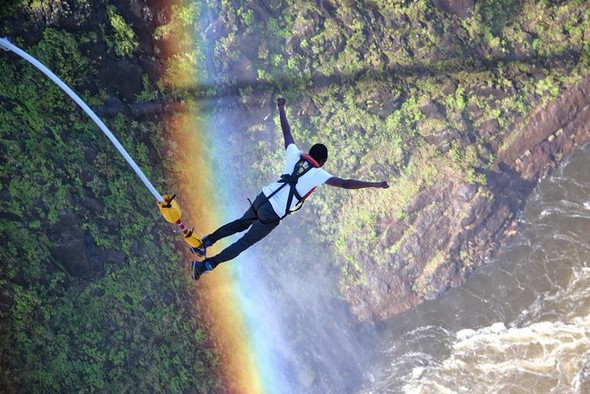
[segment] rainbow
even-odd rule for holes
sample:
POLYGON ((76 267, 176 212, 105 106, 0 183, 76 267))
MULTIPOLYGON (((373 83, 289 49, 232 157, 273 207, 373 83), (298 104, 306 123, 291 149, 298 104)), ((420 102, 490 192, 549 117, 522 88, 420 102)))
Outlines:
MULTIPOLYGON (((194 285, 196 304, 195 312, 208 330, 210 340, 219 360, 218 377, 224 392, 237 393, 264 393, 279 386, 284 393, 289 385, 289 379, 285 373, 285 358, 280 352, 288 348, 281 339, 281 330, 272 318, 272 306, 259 303, 257 299, 270 300, 270 296, 264 293, 264 285, 259 286, 259 273, 251 270, 256 264, 248 264, 245 257, 240 257, 241 264, 224 264, 194 285)), ((173 113, 165 121, 169 154, 176 161, 174 167, 167 170, 181 203, 184 223, 195 224, 195 230, 200 234, 213 230, 220 225, 237 217, 240 213, 230 206, 223 190, 232 186, 223 183, 222 179, 231 181, 231 174, 216 173, 220 180, 213 179, 210 152, 215 151, 223 152, 223 132, 212 132, 214 126, 209 118, 201 111, 198 103, 190 102, 185 107, 189 110, 173 113), (224 210, 219 207, 229 207, 224 210)), ((37 61, 5 39, 0 39, 0 47, 11 50, 28 60, 53 80, 81 106, 103 131, 128 162, 158 201, 163 202, 162 197, 109 130, 83 101, 61 80, 37 61)), ((172 34, 166 42, 173 45, 163 47, 164 57, 174 61, 179 41, 182 55, 205 51, 191 38, 196 32, 181 32, 179 36, 172 34)), ((175 88, 189 88, 202 82, 196 72, 190 70, 181 74, 177 63, 170 74, 164 76, 163 83, 175 88)), ((192 10, 199 9, 195 3, 185 2, 176 5, 172 10, 181 11, 190 5, 192 10)), ((187 250, 185 261, 188 269, 192 256, 187 250)), ((212 254, 220 251, 218 247, 211 250, 212 254)), ((193 59, 201 58, 198 54, 193 59)))
MULTIPOLYGON (((256 299, 256 273, 238 269, 251 266, 241 255, 237 261, 222 265, 195 284, 193 289, 197 306, 195 312, 206 326, 213 349, 219 360, 217 371, 219 380, 224 392, 237 393, 265 393, 274 388, 286 386, 276 377, 282 375, 277 368, 281 368, 281 363, 277 361, 273 350, 276 343, 266 332, 261 332, 259 323, 264 319, 264 326, 268 327, 269 323, 263 307, 254 304, 248 300, 256 299)), ((166 119, 168 149, 176 161, 176 172, 172 173, 172 184, 178 187, 178 200, 182 208, 183 220, 188 226, 195 226, 196 235, 203 235, 241 214, 237 209, 232 208, 225 193, 227 189, 219 179, 231 180, 230 174, 215 173, 212 177, 211 151, 222 151, 223 139, 210 118, 199 107, 199 103, 187 103, 188 111, 174 113, 166 119)), ((171 43, 165 58, 174 58, 173 47, 177 47, 178 42, 189 42, 198 53, 204 53, 203 43, 196 42, 197 32, 176 32, 183 37, 169 37, 167 41, 171 43)), ((202 77, 194 69, 166 81, 175 87, 189 89, 202 83, 202 77)), ((186 0, 178 4, 178 8, 196 5, 186 0)), ((187 251, 186 270, 188 276, 191 256, 187 251)), ((220 249, 212 248, 211 253, 215 255, 220 249)), ((222 240, 220 247, 227 246, 222 240)))
MULTIPOLYGON (((215 352, 219 358, 218 376, 224 389, 229 392, 252 393, 260 393, 265 392, 255 357, 255 352, 244 314, 241 307, 239 283, 234 279, 233 264, 226 264, 219 267, 215 272, 204 277, 194 285, 193 289, 198 306, 195 312, 205 324, 215 352)), ((211 180, 199 175, 203 173, 203 169, 209 169, 207 162, 207 150, 203 147, 220 142, 209 139, 207 131, 208 125, 204 118, 192 110, 184 113, 176 114, 167 120, 167 124, 170 144, 188 153, 182 155, 178 162, 178 167, 183 169, 175 174, 173 181, 173 185, 181 185, 182 190, 178 198, 181 202, 185 222, 195 226, 195 231, 201 234, 214 229, 227 219, 227 214, 219 210, 220 202, 223 198, 223 190, 214 191, 211 180)), ((187 252, 186 259, 186 272, 189 276, 189 262, 194 256, 187 252)), ((219 251, 214 249, 212 253, 219 251)))

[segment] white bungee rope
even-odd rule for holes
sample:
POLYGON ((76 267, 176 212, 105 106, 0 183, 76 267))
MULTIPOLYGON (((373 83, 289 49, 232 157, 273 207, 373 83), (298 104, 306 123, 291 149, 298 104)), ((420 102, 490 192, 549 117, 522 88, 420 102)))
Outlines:
POLYGON ((11 51, 26 60, 46 75, 71 97, 90 117, 98 126, 109 139, 132 168, 159 203, 165 203, 164 199, 158 192, 135 162, 113 134, 81 98, 68 86, 50 70, 36 59, 18 47, 9 42, 7 38, 0 38, 0 46, 7 51, 11 51))

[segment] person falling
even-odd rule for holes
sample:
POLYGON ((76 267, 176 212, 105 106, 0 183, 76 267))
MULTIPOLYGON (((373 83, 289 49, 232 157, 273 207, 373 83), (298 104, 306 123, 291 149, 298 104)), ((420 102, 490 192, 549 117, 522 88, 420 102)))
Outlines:
POLYGON ((283 167, 283 174, 274 182, 262 188, 261 192, 241 218, 224 225, 211 234, 204 236, 200 247, 191 249, 196 255, 206 257, 206 249, 219 240, 237 233, 248 230, 242 237, 215 256, 207 257, 202 261, 192 261, 192 276, 195 281, 203 274, 216 268, 219 264, 233 259, 241 253, 265 237, 288 215, 298 210, 309 195, 316 187, 323 184, 346 189, 377 188, 389 188, 387 182, 370 182, 352 179, 344 179, 333 176, 322 168, 328 158, 328 151, 326 146, 319 143, 312 146, 308 153, 301 152, 295 143, 285 112, 286 98, 278 98, 277 103, 284 140, 285 152, 285 163, 283 167))

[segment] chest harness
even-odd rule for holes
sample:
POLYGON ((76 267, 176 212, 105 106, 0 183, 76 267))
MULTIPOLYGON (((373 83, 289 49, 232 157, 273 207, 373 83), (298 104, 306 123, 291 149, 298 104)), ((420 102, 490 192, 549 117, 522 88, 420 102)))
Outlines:
POLYGON ((305 200, 315 189, 315 187, 311 189, 308 193, 303 196, 300 195, 296 189, 297 184, 299 179, 311 169, 320 167, 319 163, 308 154, 302 152, 300 159, 296 164, 291 174, 282 174, 278 182, 283 184, 267 197, 267 201, 271 198, 286 186, 290 187, 285 214, 281 219, 281 220, 290 214, 301 209, 305 200), (294 197, 298 200, 294 210, 290 209, 294 197))

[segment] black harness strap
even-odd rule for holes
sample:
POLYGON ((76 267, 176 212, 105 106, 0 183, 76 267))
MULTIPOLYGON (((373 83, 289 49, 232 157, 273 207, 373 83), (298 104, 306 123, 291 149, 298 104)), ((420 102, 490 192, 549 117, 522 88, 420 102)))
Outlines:
POLYGON ((303 197, 296 191, 296 186, 300 177, 301 177, 314 167, 308 162, 309 166, 303 170, 303 163, 307 161, 304 159, 300 159, 297 163, 294 168, 293 172, 290 174, 282 174, 281 178, 278 182, 283 184, 267 197, 268 201, 271 198, 286 186, 289 185, 290 189, 288 198, 287 203, 285 215, 281 216, 281 220, 291 213, 296 211, 301 208, 301 206, 294 210, 289 210, 293 200, 293 197, 297 198, 298 203, 302 201, 303 197))

